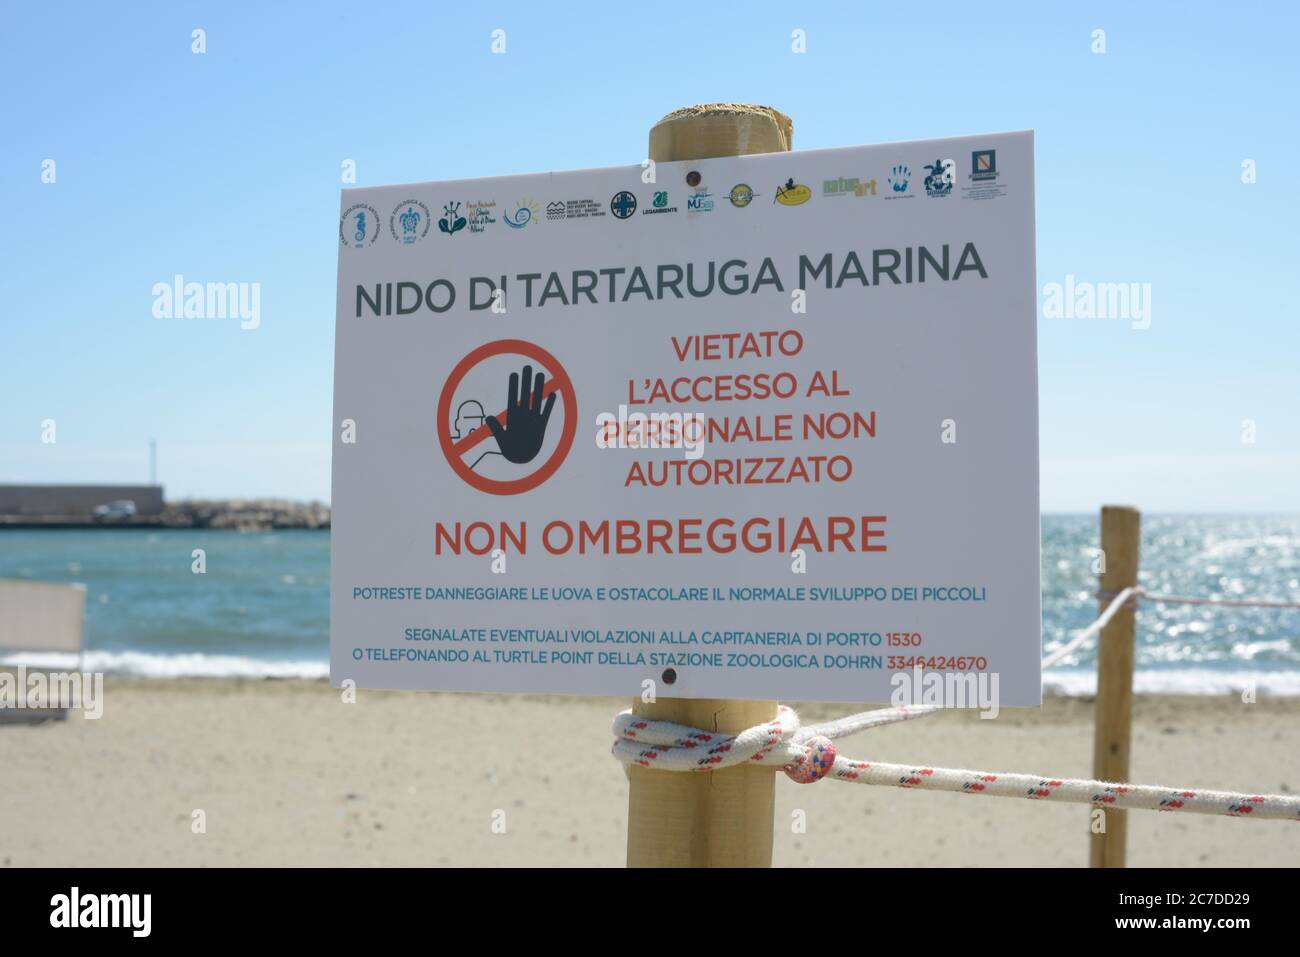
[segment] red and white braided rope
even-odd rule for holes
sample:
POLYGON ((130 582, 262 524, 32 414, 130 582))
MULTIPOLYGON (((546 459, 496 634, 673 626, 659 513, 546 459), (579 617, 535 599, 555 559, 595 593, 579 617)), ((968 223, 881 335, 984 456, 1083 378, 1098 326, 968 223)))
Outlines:
POLYGON ((991 772, 857 761, 838 755, 831 739, 881 725, 920 717, 941 709, 924 706, 885 709, 857 714, 824 724, 801 727, 797 713, 782 705, 775 720, 730 736, 669 722, 652 720, 624 711, 615 718, 613 755, 625 763, 667 771, 710 772, 744 763, 759 764, 782 770, 799 783, 810 783, 824 777, 854 783, 980 795, 1087 804, 1109 809, 1170 811, 1300 821, 1300 796, 1255 794, 1111 783, 1086 779, 1050 778, 1033 774, 991 772))
POLYGON ((674 771, 708 772, 747 762, 760 762, 780 769, 806 756, 808 743, 815 738, 834 738, 881 725, 923 716, 939 709, 932 706, 916 706, 882 709, 853 715, 820 725, 802 727, 796 713, 789 707, 779 706, 777 719, 733 735, 705 731, 670 722, 653 720, 625 711, 616 716, 613 727, 615 738, 613 755, 625 763, 674 771))

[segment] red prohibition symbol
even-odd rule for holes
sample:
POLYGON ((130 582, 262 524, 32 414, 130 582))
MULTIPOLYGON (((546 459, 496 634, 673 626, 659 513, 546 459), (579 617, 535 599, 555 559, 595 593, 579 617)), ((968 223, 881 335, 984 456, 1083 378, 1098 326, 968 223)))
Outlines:
MULTIPOLYGON (((469 485, 482 492, 498 495, 511 495, 523 493, 539 486, 557 471, 571 449, 576 433, 578 419, 576 395, 571 380, 553 355, 535 344, 523 340, 505 339, 484 344, 471 351, 451 371, 441 392, 437 410, 437 434, 442 451, 454 472, 469 485), (488 478, 474 471, 466 462, 467 455, 482 442, 495 442, 492 431, 485 424, 463 438, 452 439, 450 413, 456 390, 468 372, 482 361, 503 354, 518 354, 532 360, 544 368, 550 377, 545 383, 542 399, 547 400, 557 393, 562 404, 563 424, 559 441, 549 458, 538 469, 521 478, 507 481, 488 478)), ((494 416, 500 426, 508 428, 508 410, 494 416)))

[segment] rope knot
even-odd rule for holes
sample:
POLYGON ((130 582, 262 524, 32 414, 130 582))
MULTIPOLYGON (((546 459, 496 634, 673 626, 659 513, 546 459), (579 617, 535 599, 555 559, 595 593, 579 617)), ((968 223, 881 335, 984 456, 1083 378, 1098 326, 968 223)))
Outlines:
POLYGON ((837 753, 834 743, 825 735, 814 735, 803 743, 804 752, 783 768, 784 772, 792 781, 802 784, 810 784, 821 780, 833 767, 837 753))
POLYGON ((843 777, 855 779, 854 763, 838 757, 831 739, 887 724, 911 719, 939 710, 933 706, 913 706, 881 709, 815 725, 802 726, 797 712, 782 704, 773 720, 734 734, 718 733, 623 712, 615 718, 613 755, 622 762, 660 770, 708 773, 746 763, 760 763, 783 771, 797 783, 813 783, 835 772, 837 760, 843 765, 843 777))

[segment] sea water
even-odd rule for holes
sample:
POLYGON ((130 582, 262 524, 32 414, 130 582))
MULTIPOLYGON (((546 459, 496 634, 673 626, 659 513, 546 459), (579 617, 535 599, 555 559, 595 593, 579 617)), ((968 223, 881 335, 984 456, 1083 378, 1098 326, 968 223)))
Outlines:
MULTIPOLYGON (((78 582, 87 588, 84 670, 156 676, 325 676, 328 672, 329 532, 300 530, 251 533, 200 530, 96 529, 92 530, 0 530, 0 578, 78 582), (205 549, 205 574, 192 573, 195 548, 205 549)), ((1143 604, 1138 623, 1136 688, 1140 691, 1219 693, 1255 686, 1261 693, 1300 695, 1300 610, 1143 604)), ((1300 602, 1300 516, 1174 516, 1144 515, 1140 583, 1150 591, 1194 596, 1300 602)), ((1095 515, 1045 515, 1042 520, 1043 651, 1051 651, 1096 617, 1097 519, 1095 515)), ((1045 673, 1045 686, 1072 694, 1089 694, 1095 685, 1095 643, 1045 673)), ((31 656, 8 656, 7 663, 32 663, 31 656)))

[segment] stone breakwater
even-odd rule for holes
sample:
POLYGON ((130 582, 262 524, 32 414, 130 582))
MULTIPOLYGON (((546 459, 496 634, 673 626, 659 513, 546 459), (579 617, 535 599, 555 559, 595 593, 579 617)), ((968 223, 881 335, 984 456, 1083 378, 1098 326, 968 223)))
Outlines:
POLYGON ((0 515, 0 529, 9 528, 193 528, 232 529, 244 531, 279 529, 329 529, 331 519, 330 506, 319 502, 299 502, 275 499, 252 499, 248 500, 184 500, 166 503, 157 514, 113 515, 95 516, 87 512, 79 514, 50 514, 0 515))
POLYGON ((299 502, 275 499, 251 499, 247 500, 186 500, 166 503, 159 524, 164 527, 185 527, 248 530, 287 529, 318 529, 329 528, 331 515, 329 505, 319 502, 299 502))

